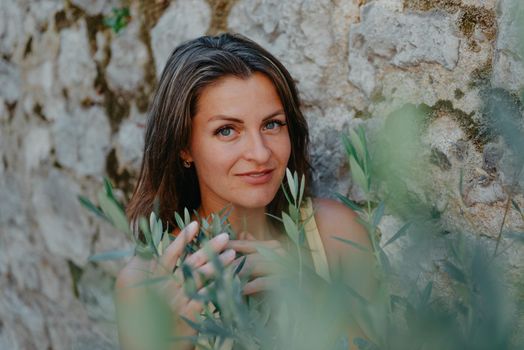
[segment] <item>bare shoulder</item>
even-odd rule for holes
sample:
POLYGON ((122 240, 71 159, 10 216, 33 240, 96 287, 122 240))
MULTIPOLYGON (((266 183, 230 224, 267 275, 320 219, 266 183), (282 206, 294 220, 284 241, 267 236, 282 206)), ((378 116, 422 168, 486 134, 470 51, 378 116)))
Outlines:
POLYGON ((370 243, 367 232, 364 228, 358 221, 358 214, 340 202, 331 199, 317 198, 313 198, 313 207, 315 214, 315 220, 330 263, 338 262, 340 257, 352 253, 356 253, 357 249, 352 246, 337 239, 335 237, 351 241, 368 248, 370 247, 370 243))
POLYGON ((331 271, 338 271, 343 273, 347 282, 351 284, 361 295, 372 296, 377 290, 377 282, 374 271, 375 263, 369 238, 367 231, 358 221, 358 214, 343 204, 334 200, 328 199, 315 198, 313 201, 313 206, 315 213, 315 218, 322 242, 323 242, 331 271), (356 243, 357 245, 346 243, 335 238, 336 237, 356 243))

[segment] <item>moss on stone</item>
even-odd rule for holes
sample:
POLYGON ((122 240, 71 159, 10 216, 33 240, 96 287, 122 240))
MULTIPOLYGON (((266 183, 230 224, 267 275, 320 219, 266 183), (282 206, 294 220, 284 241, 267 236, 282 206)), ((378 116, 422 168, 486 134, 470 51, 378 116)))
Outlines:
POLYGON ((492 60, 490 56, 483 65, 479 67, 474 69, 471 73, 470 78, 468 85, 469 88, 481 87, 489 84, 490 79, 492 74, 493 67, 492 66, 492 60))
POLYGON ((79 281, 83 274, 84 270, 68 259, 67 262, 72 282, 72 286, 71 286, 73 293, 76 298, 79 298, 79 294, 78 285, 79 281))
POLYGON ((157 73, 155 64, 152 62, 154 57, 151 42, 150 30, 157 22, 160 16, 165 10, 169 2, 167 2, 157 9, 157 13, 144 14, 144 16, 141 27, 140 26, 139 38, 145 45, 147 50, 149 59, 152 63, 144 65, 144 82, 137 92, 135 101, 139 112, 144 113, 147 111, 152 98, 154 90, 157 84, 157 73))
POLYGON ((404 9, 407 9, 419 11, 428 11, 436 9, 444 10, 450 13, 455 13, 460 8, 461 2, 460 0, 404 0, 403 5, 404 9))
POLYGON ((115 149, 112 149, 108 155, 106 159, 106 174, 111 180, 114 186, 124 192, 125 200, 127 203, 130 198, 134 189, 135 185, 134 180, 136 176, 135 175, 131 175, 127 169, 120 169, 115 149))
POLYGON ((104 23, 104 16, 100 15, 94 16, 85 16, 86 25, 86 29, 90 46, 91 52, 94 54, 97 50, 96 35, 98 31, 102 31, 107 29, 104 23))
POLYGON ((479 6, 463 5, 460 0, 404 0, 402 8, 411 10, 420 11, 441 10, 451 14, 459 13, 457 24, 458 28, 468 40, 469 47, 474 51, 480 50, 478 43, 473 39, 473 35, 477 27, 483 32, 487 39, 491 41, 495 39, 497 34, 497 24, 495 11, 479 6))
POLYGON ((206 0, 210 6, 212 10, 211 23, 209 28, 207 32, 208 35, 216 35, 222 32, 227 32, 228 28, 227 20, 230 12, 233 6, 238 0, 206 0))
POLYGON ((71 4, 70 1, 65 1, 65 5, 63 10, 59 11, 54 15, 55 28, 58 32, 65 28, 69 27, 85 14, 83 11, 77 7, 71 4))
POLYGON ((472 6, 466 6, 462 8, 462 13, 459 19, 459 28, 466 37, 470 38, 473 34, 477 25, 490 41, 495 39, 497 34, 497 24, 495 12, 482 7, 472 6))
POLYGON ((439 167, 441 170, 446 171, 450 169, 451 169, 451 163, 448 158, 446 154, 436 148, 432 148, 431 150, 430 159, 430 163, 431 163, 439 167))
POLYGON ((138 4, 140 14, 143 18, 143 24, 148 31, 155 26, 158 21, 168 7, 171 1, 169 0, 157 0, 153 1, 149 0, 139 0, 138 4))
POLYGON ((126 99, 121 96, 117 95, 109 89, 104 73, 101 67, 97 66, 97 76, 95 80, 95 89, 97 93, 103 95, 104 97, 103 105, 109 118, 111 129, 113 133, 117 131, 121 121, 125 118, 129 116, 130 112, 130 106, 126 99))
POLYGON ((448 116, 454 119, 459 125, 468 139, 473 143, 476 149, 480 152, 482 152, 484 145, 492 140, 492 136, 486 124, 481 121, 474 118, 476 112, 467 113, 459 109, 454 108, 453 103, 448 100, 440 100, 430 107, 431 111, 429 114, 429 118, 438 118, 442 116, 448 116))
POLYGON ((372 116, 372 115, 367 109, 365 110, 356 110, 355 114, 355 118, 361 119, 364 120, 370 119, 372 116))

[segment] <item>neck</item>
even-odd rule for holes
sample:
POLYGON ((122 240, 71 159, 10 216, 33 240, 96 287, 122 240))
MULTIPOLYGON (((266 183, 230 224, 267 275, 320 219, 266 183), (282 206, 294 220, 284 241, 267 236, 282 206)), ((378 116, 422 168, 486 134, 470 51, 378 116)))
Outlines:
MULTIPOLYGON (((228 220, 234 231, 242 240, 247 232, 257 240, 265 240, 274 239, 276 235, 275 230, 270 222, 270 218, 266 214, 266 208, 246 208, 235 206, 233 205, 229 210, 225 210, 225 212, 229 212, 228 220)), ((202 203, 199 212, 202 217, 208 217, 213 213, 219 213, 226 205, 213 205, 209 203, 202 203)))

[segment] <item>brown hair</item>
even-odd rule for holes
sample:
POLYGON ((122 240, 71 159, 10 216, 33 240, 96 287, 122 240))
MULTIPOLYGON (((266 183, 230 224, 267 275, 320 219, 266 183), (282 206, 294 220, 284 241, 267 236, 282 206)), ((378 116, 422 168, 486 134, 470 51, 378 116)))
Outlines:
MULTIPOLYGON (((180 157, 181 151, 188 148, 191 131, 191 119, 195 116, 198 99, 203 88, 226 76, 235 76, 241 78, 247 78, 255 72, 262 72, 272 81, 283 104, 291 143, 291 154, 287 167, 304 175, 309 180, 310 165, 308 161, 308 129, 306 121, 299 108, 300 103, 296 87, 288 71, 276 58, 256 43, 238 34, 225 33, 218 36, 205 36, 183 43, 174 50, 168 60, 162 74, 149 110, 145 136, 145 146, 140 173, 136 187, 127 208, 127 214, 133 223, 141 216, 148 217, 157 201, 159 215, 163 222, 174 224, 174 211, 181 213, 186 207, 191 212, 200 206, 200 193, 197 176, 194 167, 185 168, 180 157)), ((268 212, 274 215, 280 215, 287 201, 280 188, 267 208, 268 212)))

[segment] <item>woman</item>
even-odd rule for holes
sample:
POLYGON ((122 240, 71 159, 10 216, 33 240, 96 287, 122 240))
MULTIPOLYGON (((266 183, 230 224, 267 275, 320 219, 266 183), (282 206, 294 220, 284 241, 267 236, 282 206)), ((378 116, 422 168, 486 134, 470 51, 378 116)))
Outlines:
MULTIPOLYGON (((131 220, 136 221, 139 216, 148 216, 158 198, 160 218, 174 229, 173 211, 197 210, 202 218, 231 205, 229 220, 234 232, 241 232, 238 240, 231 240, 225 233, 210 240, 210 245, 224 265, 237 264, 236 252, 247 256, 243 271, 249 271, 250 279, 243 290, 246 295, 259 293, 269 288, 271 263, 257 253, 257 247, 264 246, 281 252, 285 237, 279 224, 266 214, 280 215, 286 202, 280 186, 287 168, 309 176, 308 151, 308 128, 300 109, 297 91, 291 76, 278 60, 257 44, 239 35, 223 34, 216 37, 206 36, 187 42, 176 48, 170 57, 163 72, 149 113, 142 166, 137 185, 127 211, 131 220)), ((351 210, 335 201, 324 199, 313 199, 314 219, 310 221, 307 236, 316 270, 327 279, 329 272, 328 267, 351 266, 353 260, 363 255, 330 237, 336 236, 369 246, 366 231, 356 222, 356 216, 351 210)), ((119 274, 116 287, 120 306, 131 301, 133 292, 127 286, 134 284, 153 273, 162 274, 173 270, 187 243, 191 241, 198 231, 198 224, 193 223, 179 233, 157 264, 134 257, 119 274)), ((168 291, 173 313, 180 320, 180 315, 192 320, 203 308, 198 301, 189 299, 178 282, 164 287, 168 291)), ((187 258, 185 262, 212 280, 214 270, 206 253, 201 249, 187 258)), ((177 323, 177 335, 190 336, 196 333, 185 321, 177 323)), ((126 341, 125 330, 121 330, 123 348, 131 347, 126 341)), ((310 199, 304 211, 312 211, 310 199)), ((197 281, 197 289, 203 285, 197 281)))

